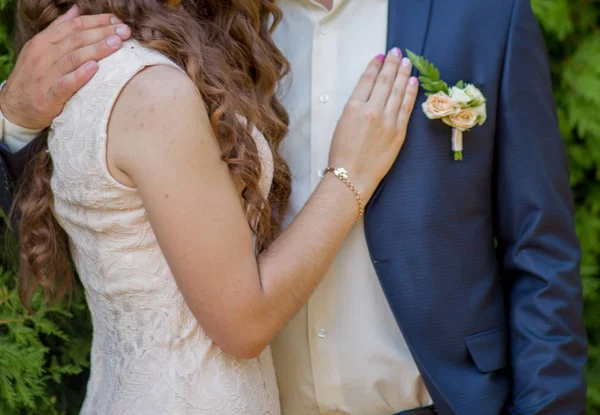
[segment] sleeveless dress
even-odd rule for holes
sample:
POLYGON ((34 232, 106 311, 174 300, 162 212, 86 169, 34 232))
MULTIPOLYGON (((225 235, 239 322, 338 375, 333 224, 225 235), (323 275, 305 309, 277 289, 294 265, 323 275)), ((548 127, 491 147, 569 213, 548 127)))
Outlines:
MULTIPOLYGON (((130 40, 115 54, 101 61, 96 76, 68 102, 62 114, 54 120, 49 137, 49 151, 55 168, 51 183, 54 194, 56 216, 69 237, 72 256, 85 290, 94 328, 91 361, 91 374, 81 415, 133 414, 138 415, 217 414, 232 415, 280 414, 277 386, 271 354, 269 348, 257 359, 241 360, 221 351, 203 331, 186 304, 158 244, 137 190, 121 184, 109 174, 106 162, 107 128, 112 109, 123 87, 141 70, 152 65, 178 66, 165 56, 130 40)), ((273 158, 265 138, 256 129, 255 138, 263 164, 262 191, 268 195, 273 175, 273 158)))

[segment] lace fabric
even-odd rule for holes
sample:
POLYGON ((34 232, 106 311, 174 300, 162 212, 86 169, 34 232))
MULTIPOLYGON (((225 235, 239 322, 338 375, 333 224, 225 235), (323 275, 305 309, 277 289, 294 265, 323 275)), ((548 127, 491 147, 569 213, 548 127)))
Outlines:
MULTIPOLYGON (((90 379, 81 415, 137 414, 214 414, 275 415, 280 413, 274 368, 269 348, 257 359, 241 360, 221 351, 204 332, 187 306, 156 240, 137 190, 122 185, 111 176, 106 165, 107 128, 112 109, 123 87, 145 67, 155 65, 177 66, 165 56, 130 40, 120 51, 101 61, 96 76, 68 102, 62 114, 55 119, 50 132, 49 147, 54 166, 54 173, 51 181, 57 218, 69 236, 72 255, 85 290, 94 326, 90 379)), ((263 161, 262 191, 268 195, 273 175, 272 155, 264 137, 256 130, 256 142, 263 161)))

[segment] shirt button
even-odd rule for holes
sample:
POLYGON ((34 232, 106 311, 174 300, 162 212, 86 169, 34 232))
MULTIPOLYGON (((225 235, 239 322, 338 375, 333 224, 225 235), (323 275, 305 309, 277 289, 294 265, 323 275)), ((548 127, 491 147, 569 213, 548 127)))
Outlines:
POLYGON ((320 328, 318 331, 318 337, 323 339, 324 338, 325 338, 327 334, 327 330, 323 328, 320 328))
POLYGON ((329 100, 329 95, 325 94, 322 94, 320 97, 320 102, 323 103, 327 103, 329 100))
POLYGON ((320 29, 320 33, 323 34, 327 34, 328 32, 328 31, 327 27, 323 26, 320 29))

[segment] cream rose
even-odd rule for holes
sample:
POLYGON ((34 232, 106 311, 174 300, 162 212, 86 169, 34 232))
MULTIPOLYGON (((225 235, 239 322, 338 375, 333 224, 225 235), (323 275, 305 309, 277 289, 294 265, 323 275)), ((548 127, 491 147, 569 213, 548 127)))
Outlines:
POLYGON ((443 118, 442 121, 446 124, 463 132, 472 128, 476 125, 479 117, 479 114, 476 108, 464 108, 457 114, 448 116, 443 118))
POLYGON ((430 119, 438 119, 457 114, 460 110, 460 106, 455 103, 448 95, 443 92, 439 92, 429 96, 426 102, 422 106, 425 115, 430 119))

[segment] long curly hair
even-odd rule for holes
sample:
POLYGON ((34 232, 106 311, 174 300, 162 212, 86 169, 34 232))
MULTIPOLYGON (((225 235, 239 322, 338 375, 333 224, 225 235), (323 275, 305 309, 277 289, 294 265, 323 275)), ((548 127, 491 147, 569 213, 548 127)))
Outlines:
MULTIPOLYGON (((256 237, 257 252, 264 250, 275 237, 280 228, 280 220, 289 202, 291 187, 291 178, 289 169, 277 150, 288 128, 288 115, 276 96, 278 81, 289 72, 289 63, 274 44, 271 34, 281 19, 281 12, 272 0, 20 0, 18 4, 17 50, 28 47, 28 41, 76 3, 84 14, 112 13, 132 28, 133 38, 167 56, 185 70, 198 87, 206 104, 213 129, 219 140, 223 158, 236 182, 243 187, 242 197, 249 224, 256 237), (252 132, 253 125, 264 134, 274 154, 274 181, 267 201, 262 195, 259 186, 261 163, 252 132)), ((71 291, 73 280, 67 236, 55 218, 53 210, 53 196, 50 184, 53 168, 47 145, 47 131, 36 139, 17 198, 17 211, 20 216, 20 290, 22 299, 28 304, 37 287, 41 287, 50 301, 58 300, 71 291)))

